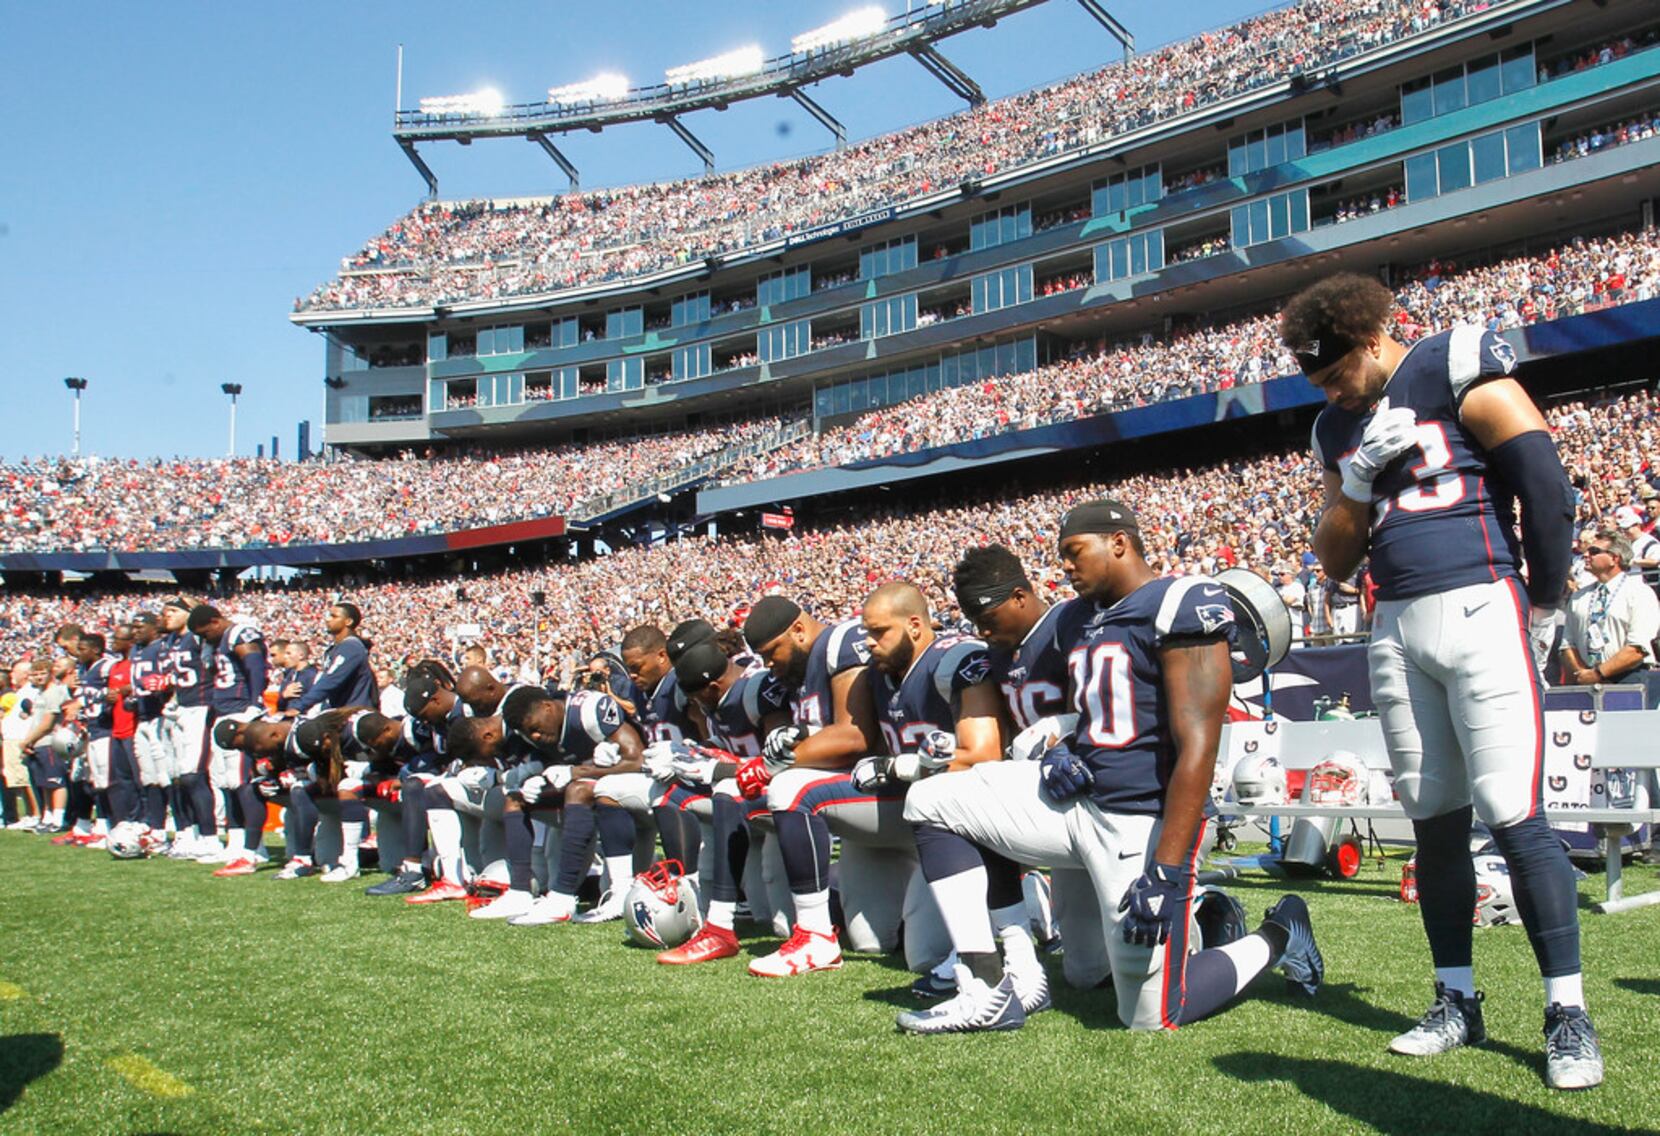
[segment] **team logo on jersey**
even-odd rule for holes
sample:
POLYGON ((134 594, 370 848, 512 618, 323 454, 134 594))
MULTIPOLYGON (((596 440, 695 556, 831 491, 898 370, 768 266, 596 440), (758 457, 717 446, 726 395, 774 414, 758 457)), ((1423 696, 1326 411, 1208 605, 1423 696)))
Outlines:
POLYGON ((1016 684, 1023 683, 1027 676, 1027 668, 1023 665, 1019 666, 1011 666, 1007 672, 1007 678, 1009 682, 1016 684))
POLYGON ((958 670, 958 677, 966 687, 977 685, 985 681, 990 673, 991 665, 990 660, 983 654, 970 659, 958 670))
POLYGON ((1517 365, 1517 359, 1514 349, 1507 341, 1496 337, 1488 344, 1488 350, 1505 374, 1513 373, 1517 365))
POLYGON ((621 726, 621 713, 619 705, 613 699, 607 698, 601 701, 598 710, 598 719, 602 725, 614 727, 621 726))
POLYGON ((1555 746, 1559 748, 1564 748, 1570 743, 1572 736, 1571 731, 1555 731, 1552 736, 1552 741, 1555 746))
POLYGON ((1196 604, 1194 611, 1202 629, 1207 634, 1211 634, 1226 626, 1235 622, 1235 615, 1230 605, 1223 603, 1196 604))
POLYGON ((854 638, 851 643, 853 651, 862 664, 870 660, 870 651, 867 642, 861 638, 854 638))

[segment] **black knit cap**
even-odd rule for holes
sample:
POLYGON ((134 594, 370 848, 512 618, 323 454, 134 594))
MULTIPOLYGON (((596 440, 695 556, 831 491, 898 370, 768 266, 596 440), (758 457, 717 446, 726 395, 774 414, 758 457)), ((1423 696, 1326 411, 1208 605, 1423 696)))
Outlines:
POLYGON ((716 628, 709 621, 702 619, 692 619, 678 624, 671 632, 668 637, 666 650, 671 662, 678 662, 679 658, 693 645, 712 641, 716 633, 716 628))
POLYGON ((746 643, 753 649, 757 649, 781 635, 801 616, 802 610, 795 602, 783 597, 774 595, 764 597, 755 604, 744 624, 743 632, 746 643))
POLYGON ((1112 499, 1102 498, 1077 505, 1063 516, 1060 526, 1059 540, 1063 541, 1072 536, 1083 534, 1108 534, 1119 531, 1140 533, 1139 523, 1133 511, 1127 505, 1112 499))
POLYGON ((712 640, 693 644, 675 661, 674 672, 680 688, 688 694, 693 694, 717 680, 725 673, 730 661, 724 652, 712 640))

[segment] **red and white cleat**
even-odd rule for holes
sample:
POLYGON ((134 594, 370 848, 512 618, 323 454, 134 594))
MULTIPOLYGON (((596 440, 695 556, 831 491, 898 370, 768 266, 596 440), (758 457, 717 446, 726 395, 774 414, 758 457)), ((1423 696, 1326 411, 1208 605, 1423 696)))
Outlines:
POLYGON ((221 878, 251 875, 256 873, 258 866, 255 860, 251 858, 239 858, 216 870, 211 875, 221 878))
POLYGON ((732 930, 706 924, 697 935, 680 946, 657 954, 657 962, 667 965, 687 965, 713 961, 734 956, 739 953, 738 940, 732 930))
POLYGON ((834 932, 827 934, 812 932, 798 926, 777 951, 753 961, 748 968, 750 974, 761 977, 787 977, 814 971, 839 970, 842 965, 842 957, 837 936, 834 932))
POLYGON ((465 887, 447 879, 441 879, 423 891, 406 897, 406 904, 428 904, 446 901, 466 899, 468 893, 465 887))

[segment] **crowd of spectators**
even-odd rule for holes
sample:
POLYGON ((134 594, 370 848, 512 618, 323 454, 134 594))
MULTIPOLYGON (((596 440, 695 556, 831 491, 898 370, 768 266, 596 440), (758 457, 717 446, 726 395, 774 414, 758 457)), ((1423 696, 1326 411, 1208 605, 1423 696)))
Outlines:
POLYGON ((692 180, 631 186, 537 200, 425 203, 343 261, 341 274, 295 304, 300 311, 404 307, 547 292, 639 275, 729 253, 1105 141, 1112 137, 1373 49, 1489 6, 1486 0, 1307 0, 1060 82, 829 153, 692 180))
MULTIPOLYGON (((805 525, 784 534, 704 536, 633 548, 576 562, 414 582, 354 581, 344 591, 366 612, 365 630, 384 661, 425 654, 449 657, 474 640, 487 647, 496 666, 536 674, 559 669, 589 650, 614 647, 623 631, 645 621, 668 627, 688 617, 737 622, 758 596, 777 591, 799 598, 823 618, 851 616, 871 589, 893 577, 914 580, 946 622, 959 618, 949 586, 951 567, 967 547, 997 540, 1018 551, 1038 587, 1057 598, 1070 593, 1055 558, 1056 520, 1072 503, 1105 493, 1132 504, 1141 518, 1150 561, 1159 573, 1209 573, 1238 565, 1274 578, 1282 573, 1311 575, 1310 537, 1321 503, 1321 474, 1300 438, 1282 452, 1189 468, 1137 473, 1114 482, 972 497, 954 493, 948 506, 905 505, 845 523, 805 525)), ((1608 521, 1625 508, 1642 509, 1660 478, 1660 400, 1648 388, 1552 409, 1547 414, 1576 490, 1580 526, 1608 521)), ((157 592, 96 595, 0 593, 0 658, 17 659, 67 621, 100 627, 160 601, 157 592)), ((217 601, 224 610, 258 620, 269 637, 317 638, 326 607, 341 589, 295 584, 250 587, 217 601)))
MULTIPOLYGON (((0 552, 53 552, 155 550, 346 542, 395 538, 555 515, 580 516, 585 501, 607 499, 719 453, 729 482, 756 480, 795 470, 874 459, 1260 381, 1295 372, 1295 363, 1278 342, 1275 316, 1267 313, 1234 324, 1184 328, 1159 341, 1147 334, 1130 342, 1083 341, 1034 371, 984 380, 924 395, 779 446, 781 421, 768 417, 674 433, 538 449, 449 453, 402 460, 287 463, 259 459, 126 461, 50 458, 0 466, 0 552)), ((1660 232, 1647 230, 1577 239, 1547 253, 1480 264, 1436 260, 1398 276, 1397 336, 1407 343, 1462 321, 1503 330, 1660 295, 1660 232)), ((1045 282, 1044 292, 1088 285, 1087 275, 1075 274, 1045 282)), ((718 366, 743 366, 754 357, 716 360, 718 366)))
POLYGON ((1551 163, 1556 164, 1584 157, 1601 150, 1651 138, 1660 132, 1660 110, 1641 115, 1632 116, 1583 131, 1564 139, 1551 154, 1551 163))
MULTIPOLYGON (((756 480, 795 470, 875 459, 1294 374, 1296 362, 1278 342, 1276 316, 1266 314, 1234 324, 1182 331, 1162 341, 1146 337, 1133 345, 1078 344, 1072 355, 1024 373, 994 378, 929 394, 876 410, 735 467, 729 480, 756 480)), ((1403 273, 1397 289, 1397 337, 1408 343, 1457 323, 1477 323, 1498 331, 1660 295, 1660 231, 1650 229, 1597 238, 1578 238, 1543 255, 1508 258, 1484 265, 1439 260, 1403 273)))
POLYGON ((1405 201, 1404 186, 1393 185, 1372 192, 1341 200, 1327 223, 1342 223, 1395 208, 1405 201))
POLYGON ((586 501, 649 482, 716 454, 741 452, 746 444, 769 439, 783 429, 783 420, 763 417, 695 430, 548 448, 404 457, 400 460, 283 463, 269 459, 137 460, 43 458, 0 467, 0 552, 126 551, 335 543, 387 539, 551 516, 572 516, 586 501))

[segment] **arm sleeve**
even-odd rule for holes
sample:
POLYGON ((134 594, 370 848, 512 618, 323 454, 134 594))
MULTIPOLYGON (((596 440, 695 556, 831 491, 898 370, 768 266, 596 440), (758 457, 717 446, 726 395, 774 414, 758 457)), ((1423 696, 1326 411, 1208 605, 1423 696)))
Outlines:
POLYGON ((267 685, 268 663, 263 642, 255 643, 257 649, 250 651, 243 659, 247 672, 251 699, 255 702, 261 702, 267 685))
POLYGON ((1490 453, 1492 465, 1503 485, 1515 493, 1521 505, 1522 545, 1527 564, 1527 593, 1533 605, 1545 608, 1561 605, 1570 565, 1574 511, 1573 493, 1551 437, 1545 430, 1535 430, 1521 434, 1500 445, 1490 453))

